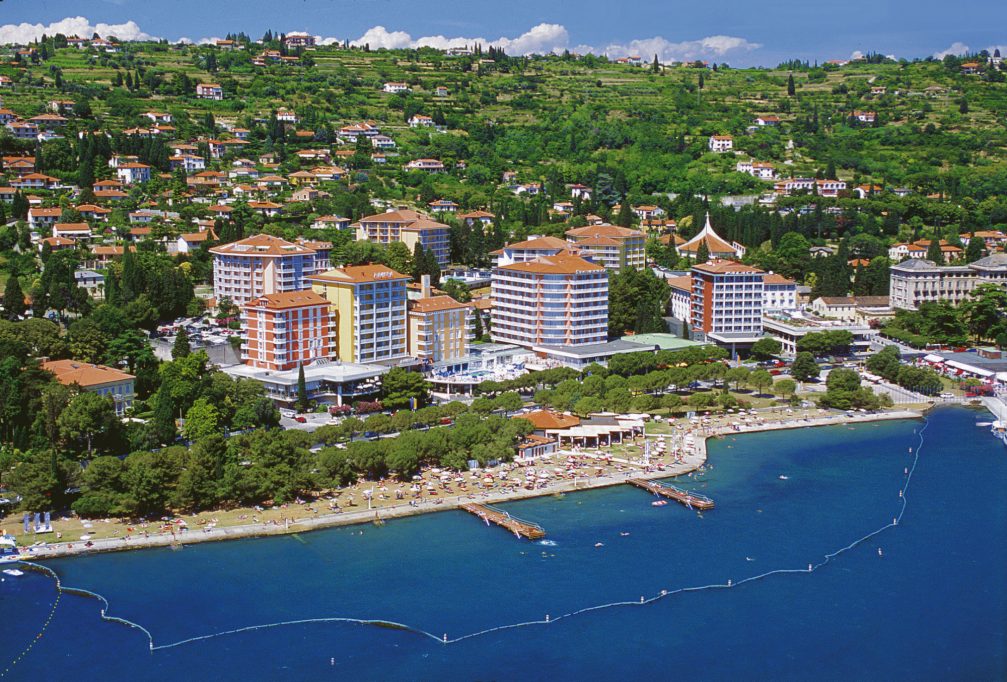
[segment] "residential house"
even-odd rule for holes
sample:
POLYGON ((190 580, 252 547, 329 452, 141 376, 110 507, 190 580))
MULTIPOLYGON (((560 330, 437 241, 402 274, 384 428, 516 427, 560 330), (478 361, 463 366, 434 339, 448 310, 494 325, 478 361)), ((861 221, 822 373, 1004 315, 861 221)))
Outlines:
POLYGON ((149 181, 151 177, 151 167, 147 164, 131 162, 119 165, 116 169, 118 178, 126 185, 137 183, 141 183, 149 181))
POLYGON ((47 208, 37 207, 28 208, 28 224, 33 229, 38 229, 52 226, 59 220, 62 214, 62 209, 58 207, 47 208))
POLYGON ((223 100, 224 96, 223 89, 219 84, 213 83, 201 83, 196 85, 196 95, 198 98, 214 100, 223 100))
POLYGON ((436 159, 423 158, 410 161, 406 166, 407 169, 412 170, 423 170, 429 172, 444 172, 445 168, 442 162, 436 159))
POLYGON ((711 135, 708 140, 708 146, 709 150, 717 153, 726 152, 733 150, 733 140, 732 136, 726 135, 711 135))

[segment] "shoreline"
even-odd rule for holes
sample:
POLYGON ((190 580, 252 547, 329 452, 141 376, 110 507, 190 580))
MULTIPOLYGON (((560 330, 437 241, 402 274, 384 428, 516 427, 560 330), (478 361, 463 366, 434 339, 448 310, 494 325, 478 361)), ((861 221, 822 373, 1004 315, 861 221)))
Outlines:
MULTIPOLYGON (((704 428, 696 435, 694 452, 684 455, 682 462, 668 466, 663 470, 646 471, 642 468, 563 481, 542 489, 522 490, 511 492, 456 495, 414 505, 406 504, 325 514, 284 523, 258 523, 189 531, 183 534, 139 536, 95 539, 92 547, 85 547, 78 541, 24 548, 25 552, 16 559, 0 562, 32 561, 124 551, 214 542, 294 534, 327 528, 374 523, 432 513, 457 510, 465 503, 496 504, 622 485, 630 478, 653 480, 681 476, 701 469, 708 460, 707 439, 732 435, 894 420, 922 418, 932 406, 922 410, 897 410, 848 416, 844 414, 776 421, 737 427, 704 428)), ((651 437, 665 438, 665 433, 651 437)))

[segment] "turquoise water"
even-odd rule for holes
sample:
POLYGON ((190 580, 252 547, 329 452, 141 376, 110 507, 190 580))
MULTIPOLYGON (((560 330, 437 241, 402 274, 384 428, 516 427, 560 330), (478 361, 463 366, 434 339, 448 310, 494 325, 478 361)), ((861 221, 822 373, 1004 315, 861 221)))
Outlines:
MULTIPOLYGON (((628 676, 775 679, 982 680, 1007 678, 1007 592, 1003 578, 1007 557, 1007 450, 975 423, 988 415, 950 407, 932 414, 902 522, 811 573, 777 575, 735 587, 677 594, 652 604, 603 609, 553 623, 501 630, 445 646, 417 633, 345 623, 296 624, 218 636, 151 652, 144 632, 99 620, 99 601, 66 594, 32 650, 11 669, 9 679, 460 679, 616 679, 628 676)), ((105 594, 111 613, 145 626, 157 646, 253 625, 336 616, 399 622, 451 639, 497 626, 539 620, 594 605, 653 597, 663 590, 739 581, 774 569, 800 569, 890 522, 903 506, 899 494, 922 421, 903 421, 747 435, 710 444, 713 469, 702 482, 683 480, 717 500, 717 509, 700 515, 675 504, 652 508, 649 495, 627 486, 508 504, 510 512, 545 526, 550 545, 523 542, 462 512, 449 512, 360 527, 188 547, 181 551, 151 550, 48 562, 66 584, 105 594)), ((56 597, 52 580, 36 573, 0 584, 0 664, 5 667, 39 634, 56 597)))

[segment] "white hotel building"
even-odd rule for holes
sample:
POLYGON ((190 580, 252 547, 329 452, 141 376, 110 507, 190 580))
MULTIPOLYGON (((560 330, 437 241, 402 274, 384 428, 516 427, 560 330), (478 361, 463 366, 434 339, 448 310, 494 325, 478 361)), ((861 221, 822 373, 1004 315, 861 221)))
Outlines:
POLYGON ((328 268, 328 250, 320 252, 306 245, 293 243, 265 234, 261 234, 210 249, 214 257, 214 294, 218 301, 226 296, 239 306, 264 295, 302 290, 311 287, 308 278, 328 268))
POLYGON ((987 256, 968 265, 952 266, 939 266, 929 260, 912 258, 892 266, 890 272, 890 306, 897 309, 917 310, 921 303, 945 300, 956 306, 968 298, 969 294, 979 285, 989 283, 1007 288, 1007 253, 987 256))
POLYGON ((560 254, 501 266, 494 269, 491 288, 493 302, 491 336, 493 341, 514 344, 530 348, 575 346, 606 343, 608 336, 608 273, 604 267, 574 255, 560 254))

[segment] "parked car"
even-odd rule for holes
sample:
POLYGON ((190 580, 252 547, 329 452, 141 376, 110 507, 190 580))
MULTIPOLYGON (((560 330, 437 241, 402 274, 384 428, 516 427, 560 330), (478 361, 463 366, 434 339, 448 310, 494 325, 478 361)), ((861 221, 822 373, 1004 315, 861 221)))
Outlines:
POLYGON ((378 433, 374 431, 366 431, 363 433, 363 437, 368 440, 376 440, 380 437, 378 433))
POLYGON ((295 417, 294 416, 294 420, 299 423, 306 423, 307 421, 306 417, 304 416, 299 415, 295 417))

